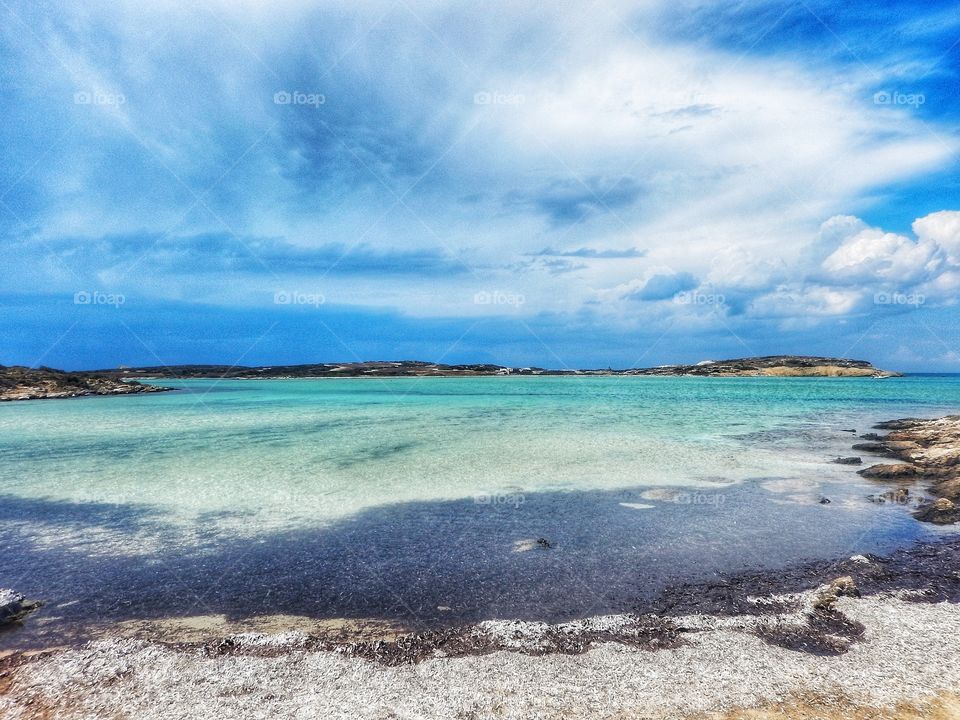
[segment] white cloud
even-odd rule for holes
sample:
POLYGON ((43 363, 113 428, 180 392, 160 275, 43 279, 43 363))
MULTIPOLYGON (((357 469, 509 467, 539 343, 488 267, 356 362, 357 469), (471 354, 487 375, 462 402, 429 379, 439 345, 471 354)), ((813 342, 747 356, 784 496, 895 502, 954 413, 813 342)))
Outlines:
POLYGON ((913 231, 920 240, 935 243, 948 252, 950 264, 960 264, 960 212, 945 210, 928 215, 915 221, 912 226, 913 231))
POLYGON ((847 238, 821 265, 833 278, 842 283, 898 282, 906 284, 914 284, 928 278, 942 266, 942 256, 936 243, 930 240, 915 241, 900 235, 868 227, 847 238))
MULTIPOLYGON (((922 122, 910 108, 875 106, 871 90, 880 79, 857 63, 834 65, 820 58, 778 58, 668 39, 636 20, 634 12, 663 13, 670 2, 611 2, 595 13, 571 3, 529 10, 514 4, 471 9, 430 2, 366 4, 291 2, 268 5, 251 1, 154 11, 131 2, 64 9, 56 20, 31 23, 72 70, 67 74, 34 38, 6 38, 26 87, 37 74, 45 97, 60 97, 44 117, 64 117, 57 163, 33 169, 42 211, 28 220, 44 240, 111 232, 224 232, 285 238, 298 245, 362 242, 378 248, 442 247, 479 272, 445 280, 441 302, 416 302, 439 283, 436 278, 341 282, 355 304, 415 307, 420 314, 480 313, 470 302, 476 287, 509 288, 530 298, 523 311, 575 311, 587 305, 641 321, 665 310, 621 300, 657 275, 687 273, 739 303, 743 313, 809 314, 831 317, 862 310, 865 297, 888 287, 923 287, 944 300, 955 287, 960 246, 960 213, 945 210, 915 221, 916 239, 869 227, 848 213, 879 188, 945 165, 959 150, 953 129, 922 122), (288 141, 297 130, 320 145, 330 134, 364 136, 389 120, 397 125, 380 150, 405 157, 406 144, 423 143, 423 168, 432 172, 400 205, 394 201, 418 176, 334 190, 332 199, 312 194, 323 172, 298 179, 288 171, 289 157, 343 155, 338 143, 316 148, 288 141), (537 208, 536 195, 560 182, 583 192, 593 212, 581 222, 555 227, 537 208), (577 271, 552 274, 545 262, 523 262, 541 249, 641 247, 647 256, 634 259, 577 258, 577 271), (128 102, 118 109, 62 107, 75 89, 123 91, 128 102), (272 92, 283 88, 324 91, 329 103, 315 112, 271 103, 272 92), (637 200, 604 211, 601 194, 625 177, 638 187, 637 200), (520 104, 473 104, 476 92, 521 94, 520 104), (83 133, 63 134, 77 116, 83 133), (509 205, 510 192, 533 200, 509 205), (357 111, 339 112, 352 101, 357 111)), ((231 299, 245 289, 239 282, 210 284, 212 295, 229 286, 231 299)), ((671 303, 669 313, 684 314, 704 309, 671 303)), ((157 283, 178 293, 175 277, 157 283)))

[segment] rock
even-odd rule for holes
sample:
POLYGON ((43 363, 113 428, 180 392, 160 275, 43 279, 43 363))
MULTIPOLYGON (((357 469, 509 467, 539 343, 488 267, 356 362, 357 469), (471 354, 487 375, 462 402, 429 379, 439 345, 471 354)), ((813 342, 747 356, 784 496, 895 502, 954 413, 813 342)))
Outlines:
POLYGON ((905 463, 896 463, 892 464, 882 464, 874 465, 858 471, 858 474, 866 478, 881 480, 913 479, 922 475, 922 471, 913 464, 905 463))
POLYGON ((952 448, 936 453, 930 453, 931 456, 928 461, 929 465, 934 468, 948 469, 953 468, 960 464, 960 448, 952 448))
POLYGON ((887 491, 878 495, 867 495, 868 501, 877 504, 883 504, 889 502, 897 504, 906 505, 910 500, 910 494, 908 488, 898 488, 895 490, 887 491))
POLYGON ((904 419, 893 420, 875 424, 873 429, 892 430, 904 430, 913 428, 928 421, 916 418, 906 418, 904 419))
POLYGON ((955 503, 960 503, 960 476, 955 477, 947 477, 937 482, 931 489, 938 497, 944 497, 951 500, 955 503))
POLYGON ((950 524, 960 520, 960 506, 947 498, 940 498, 935 501, 922 506, 914 513, 914 517, 922 521, 929 522, 936 524, 950 524))
POLYGON ((891 502, 899 504, 905 504, 909 502, 910 494, 909 490, 906 488, 899 488, 883 493, 883 497, 891 502))
POLYGON ((819 591, 814 597, 813 602, 813 609, 816 611, 831 611, 837 600, 837 596, 829 590, 825 588, 819 591))
POLYGON ((551 543, 546 539, 541 537, 536 540, 538 545, 544 548, 549 549, 553 547, 551 543))
MULTIPOLYGON (((899 463, 878 464, 858 471, 861 476, 881 481, 894 481, 900 484, 909 481, 924 481, 926 488, 935 498, 949 500, 952 504, 923 501, 914 513, 914 517, 927 522, 946 524, 960 521, 960 447, 960 414, 931 419, 901 419, 878 424, 877 428, 892 431, 881 437, 871 433, 862 437, 869 441, 853 446, 858 449, 897 459, 899 463)), ((873 502, 893 502, 905 504, 912 499, 908 490, 900 488, 893 491, 868 498, 873 502)))
POLYGON ((850 557, 850 561, 859 564, 871 564, 871 560, 866 556, 861 554, 857 554, 850 557))
POLYGON ((833 606, 839 597, 860 597, 860 592, 854 580, 850 575, 837 578, 827 585, 820 588, 814 597, 813 604, 814 610, 823 611, 827 611, 832 610, 833 606))
POLYGON ((854 580, 851 576, 843 576, 834 580, 830 585, 837 596, 856 597, 860 597, 861 594, 854 580))
POLYGON ((27 600, 23 595, 15 591, 8 589, 0 589, 0 627, 18 622, 42 605, 42 602, 38 601, 27 600))
POLYGON ((897 453, 885 443, 878 441, 871 441, 852 445, 852 449, 856 451, 874 454, 886 457, 897 457, 897 453))
POLYGON ((830 504, 831 500, 825 496, 821 496, 818 501, 819 504, 830 504))
POLYGON ((858 465, 862 464, 862 459, 858 456, 851 456, 849 457, 838 457, 830 462, 837 464, 848 465, 858 465))

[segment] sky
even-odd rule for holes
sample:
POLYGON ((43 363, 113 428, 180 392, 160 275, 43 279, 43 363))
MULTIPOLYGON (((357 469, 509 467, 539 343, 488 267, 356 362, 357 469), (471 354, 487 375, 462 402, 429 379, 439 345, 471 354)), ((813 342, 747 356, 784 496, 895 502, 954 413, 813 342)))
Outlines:
POLYGON ((388 359, 561 368, 642 366, 780 353, 850 357, 905 371, 960 371, 960 91, 960 7, 953 1, 891 2, 636 0, 455 3, 420 0, 175 2, 0 0, 0 363, 79 368, 196 363, 251 365, 388 359))

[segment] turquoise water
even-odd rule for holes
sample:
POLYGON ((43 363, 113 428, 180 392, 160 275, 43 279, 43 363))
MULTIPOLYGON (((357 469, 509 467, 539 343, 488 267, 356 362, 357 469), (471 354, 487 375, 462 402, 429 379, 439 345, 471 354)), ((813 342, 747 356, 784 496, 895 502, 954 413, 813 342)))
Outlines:
POLYGON ((171 594, 189 598, 190 613, 221 612, 237 616, 280 613, 325 617, 375 617, 414 623, 451 622, 498 616, 561 617, 622 608, 672 582, 713 574, 895 547, 933 532, 910 519, 907 507, 872 505, 864 496, 885 489, 828 460, 842 454, 876 421, 910 415, 931 416, 960 411, 960 377, 920 376, 895 379, 536 377, 194 381, 167 382, 177 393, 0 404, 1 584, 47 599, 51 625, 162 615, 171 611, 171 594), (548 537, 554 548, 529 547, 538 537, 548 537))

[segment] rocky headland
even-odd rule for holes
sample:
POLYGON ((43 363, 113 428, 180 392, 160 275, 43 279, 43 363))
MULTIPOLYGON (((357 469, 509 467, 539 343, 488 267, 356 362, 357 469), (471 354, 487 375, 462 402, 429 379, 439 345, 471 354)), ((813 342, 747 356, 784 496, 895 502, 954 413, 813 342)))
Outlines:
POLYGON ((69 372, 43 367, 34 369, 21 366, 0 366, 0 401, 8 401, 65 398, 98 395, 124 395, 149 392, 161 392, 169 389, 123 379, 103 373, 89 372, 69 372))

